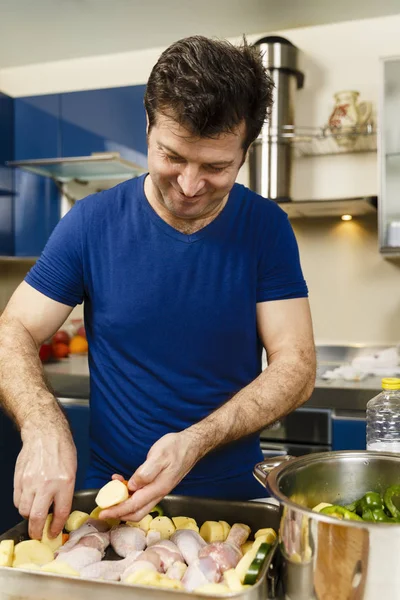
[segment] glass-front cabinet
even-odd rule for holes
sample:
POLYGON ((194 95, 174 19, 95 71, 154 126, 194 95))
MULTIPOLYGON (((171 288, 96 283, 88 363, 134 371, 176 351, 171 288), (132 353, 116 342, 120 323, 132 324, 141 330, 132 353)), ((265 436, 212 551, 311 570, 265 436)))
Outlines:
POLYGON ((400 257, 400 57, 382 59, 382 94, 380 107, 381 113, 380 142, 379 146, 380 156, 380 169, 381 175, 379 205, 379 232, 380 250, 384 255, 400 257))

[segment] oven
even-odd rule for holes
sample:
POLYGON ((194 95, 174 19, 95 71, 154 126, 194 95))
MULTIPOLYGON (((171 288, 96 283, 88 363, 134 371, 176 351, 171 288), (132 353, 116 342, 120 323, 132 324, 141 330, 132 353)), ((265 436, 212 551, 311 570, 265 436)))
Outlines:
POLYGON ((303 408, 299 408, 262 431, 260 435, 262 452, 265 458, 280 455, 286 455, 299 456, 310 453, 329 451, 332 449, 331 431, 332 431, 331 415, 331 410, 327 409, 303 408))

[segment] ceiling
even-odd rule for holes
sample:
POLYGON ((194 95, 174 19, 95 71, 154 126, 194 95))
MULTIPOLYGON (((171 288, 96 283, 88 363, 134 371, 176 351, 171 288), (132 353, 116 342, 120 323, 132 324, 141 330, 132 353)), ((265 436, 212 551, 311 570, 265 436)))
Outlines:
POLYGON ((0 0, 0 68, 10 67, 66 59, 101 55, 155 47, 163 47, 182 37, 197 34, 221 37, 234 37, 243 34, 261 33, 314 25, 381 16, 400 13, 400 0, 186 0, 0 0))

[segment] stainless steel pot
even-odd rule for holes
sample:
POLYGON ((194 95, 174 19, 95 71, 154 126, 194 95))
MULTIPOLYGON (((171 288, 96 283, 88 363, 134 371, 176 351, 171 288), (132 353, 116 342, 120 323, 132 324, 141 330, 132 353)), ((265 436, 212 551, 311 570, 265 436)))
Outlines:
POLYGON ((284 559, 284 583, 286 598, 292 600, 400 600, 400 525, 342 521, 311 510, 319 503, 348 504, 369 491, 383 492, 389 485, 400 484, 400 454, 362 451, 343 451, 312 454, 293 459, 286 456, 267 460, 254 466, 254 475, 281 504, 279 546, 284 559))

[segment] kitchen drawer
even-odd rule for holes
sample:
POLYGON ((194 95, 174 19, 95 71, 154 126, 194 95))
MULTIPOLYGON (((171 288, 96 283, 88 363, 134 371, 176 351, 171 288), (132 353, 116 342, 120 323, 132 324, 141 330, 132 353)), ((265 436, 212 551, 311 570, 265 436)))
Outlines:
POLYGON ((366 422, 365 418, 351 418, 343 416, 334 415, 332 419, 332 450, 365 450, 366 446, 366 422))

